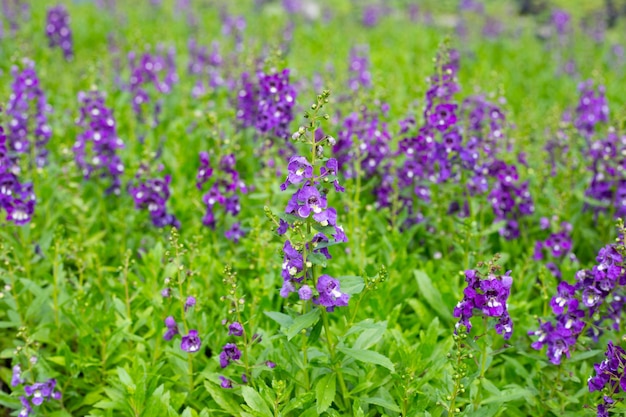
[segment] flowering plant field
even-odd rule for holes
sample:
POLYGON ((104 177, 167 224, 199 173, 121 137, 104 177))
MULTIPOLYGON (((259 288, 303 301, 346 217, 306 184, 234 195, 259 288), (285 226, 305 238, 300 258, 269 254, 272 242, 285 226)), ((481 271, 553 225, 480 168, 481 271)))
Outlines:
POLYGON ((50 1, 0 0, 0 416, 588 416, 622 415, 626 410, 626 339, 622 320, 626 307, 626 66, 626 3, 617 0, 579 1, 134 0, 50 1))

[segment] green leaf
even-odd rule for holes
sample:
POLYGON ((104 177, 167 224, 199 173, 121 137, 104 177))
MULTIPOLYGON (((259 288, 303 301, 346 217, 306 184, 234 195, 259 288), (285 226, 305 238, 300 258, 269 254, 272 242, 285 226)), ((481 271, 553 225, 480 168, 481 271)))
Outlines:
POLYGON ((341 292, 351 295, 355 295, 361 293, 365 286, 364 279, 359 276, 341 276, 336 278, 340 283, 341 292))
POLYGON ((344 347, 339 347, 339 350, 347 356, 361 362, 373 364, 378 365, 384 367, 388 369, 392 372, 395 372, 395 368, 393 364, 390 359, 383 355, 377 352, 361 349, 355 349, 344 347))
POLYGON ((501 229, 506 225, 506 220, 503 220, 495 222, 485 229, 480 232, 478 236, 486 236, 497 232, 501 229))
POLYGON ((121 382, 126 388, 134 391, 136 387, 132 379, 128 373, 124 368, 118 367, 117 370, 118 375, 121 382))
POLYGON ((400 409, 392 400, 379 397, 373 397, 369 398, 361 398, 362 402, 380 406, 395 412, 400 412, 401 410, 400 409))
POLYGON ((290 340, 294 337, 301 331, 312 326, 319 320, 321 311, 319 308, 315 308, 305 314, 297 317, 293 320, 293 324, 289 327, 286 333, 288 340, 290 340))
POLYGON ((288 315, 283 313, 271 311, 265 311, 264 314, 279 324, 280 326, 288 328, 292 325, 293 325, 293 319, 288 315))
POLYGON ((212 383, 206 380, 204 384, 206 390, 213 399, 222 409, 226 411, 232 415, 240 415, 242 411, 238 403, 229 395, 225 393, 223 389, 212 383))
POLYGON ((253 388, 244 385, 241 388, 242 395, 247 405, 254 411, 258 413, 263 416, 271 417, 272 415, 268 406, 263 400, 261 396, 253 388))
POLYGON ((311 253, 307 254, 307 261, 309 261, 314 265, 318 265, 324 267, 328 266, 327 265, 327 259, 323 254, 319 253, 311 253))
POLYGON ((309 403, 313 400, 313 392, 308 392, 298 396, 289 401, 285 407, 281 411, 283 415, 289 415, 290 412, 297 409, 302 408, 310 409, 309 403))
POLYGON ((316 405, 317 413, 320 414, 327 410, 331 404, 335 396, 336 392, 336 377, 335 373, 330 373, 323 377, 319 380, 316 386, 316 405))
POLYGON ((437 312, 439 316, 444 318, 450 321, 452 318, 450 310, 446 305, 440 293, 434 286, 429 276, 424 271, 418 270, 414 271, 420 293, 433 310, 437 312))

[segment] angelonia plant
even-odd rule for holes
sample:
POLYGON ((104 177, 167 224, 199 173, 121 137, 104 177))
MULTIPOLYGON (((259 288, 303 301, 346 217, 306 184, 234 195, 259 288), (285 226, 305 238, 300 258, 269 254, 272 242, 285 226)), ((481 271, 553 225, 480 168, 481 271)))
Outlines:
POLYGON ((32 340, 28 333, 26 328, 21 328, 16 336, 22 340, 22 344, 18 345, 14 352, 14 362, 11 375, 10 384, 13 389, 23 392, 19 397, 20 407, 17 417, 27 417, 40 415, 40 409, 45 409, 50 410, 59 406, 47 405, 48 403, 61 402, 62 396, 55 378, 46 377, 49 366, 41 366, 40 361, 40 356, 38 355, 39 343, 32 340))
POLYGON ((489 263, 479 262, 476 269, 466 270, 464 274, 467 286, 463 291, 463 298, 455 307, 452 315, 460 320, 455 324, 454 337, 454 353, 447 356, 451 359, 453 375, 450 393, 440 402, 447 410, 450 416, 460 412, 461 396, 470 385, 476 385, 471 400, 471 406, 475 410, 480 401, 481 387, 476 384, 481 384, 491 362, 495 343, 489 332, 493 329, 506 340, 510 339, 513 333, 513 323, 507 308, 513 282, 510 271, 500 274, 501 267, 498 263, 500 256, 496 255, 489 263), (481 332, 471 340, 467 339, 474 327, 471 321, 474 316, 482 317, 482 325, 474 334, 481 332), (476 371, 470 371, 467 361, 476 357, 479 359, 476 371))
POLYGON ((570 358, 581 337, 588 337, 597 343, 601 335, 608 330, 619 330, 623 310, 626 305, 625 291, 626 279, 624 260, 623 224, 620 219, 618 227, 622 236, 616 244, 607 245, 598 252, 595 265, 590 269, 582 269, 575 274, 575 282, 561 281, 558 285, 556 294, 551 298, 550 305, 553 315, 545 320, 539 319, 539 329, 527 333, 536 338, 531 346, 535 349, 540 350, 547 345, 547 357, 553 364, 558 365, 566 358, 570 358))
POLYGON ((284 257, 282 267, 283 284, 280 293, 285 299, 295 292, 302 301, 312 300, 313 304, 325 307, 331 313, 335 307, 346 306, 350 295, 341 292, 339 281, 326 274, 315 275, 315 265, 325 266, 327 259, 332 259, 327 247, 348 241, 341 225, 337 223, 337 210, 329 204, 329 192, 345 192, 337 178, 337 160, 333 158, 324 158, 324 146, 333 145, 336 140, 331 136, 325 135, 320 138, 315 133, 321 120, 328 119, 327 115, 321 113, 321 109, 328 103, 329 91, 324 91, 311 106, 312 111, 304 116, 310 121, 308 125, 300 127, 292 136, 293 141, 306 143, 311 149, 307 156, 295 155, 290 158, 287 168, 287 177, 280 190, 287 191, 290 187, 295 188, 284 212, 279 215, 277 233, 287 237, 283 247, 284 257))
MULTIPOLYGON (((196 297, 188 293, 190 286, 190 279, 191 275, 186 273, 185 267, 182 260, 186 250, 184 246, 179 240, 179 235, 175 227, 173 228, 170 235, 170 251, 165 254, 170 256, 170 259, 168 271, 172 271, 172 275, 165 278, 165 286, 161 291, 161 295, 165 301, 165 307, 169 314, 164 320, 164 324, 166 329, 163 335, 163 341, 169 342, 180 336, 181 340, 179 345, 181 350, 188 353, 195 353, 200 350, 202 343, 197 329, 192 327, 191 318, 192 312, 196 305, 196 297), (175 317, 179 317, 177 322, 175 317)), ((189 361, 191 367, 191 358, 189 361)))
POLYGON ((626 228, 619 218, 626 215, 626 74, 624 70, 624 0, 461 0, 457 1, 201 0, 0 0, 0 416, 313 417, 430 417, 619 416, 626 411, 626 345, 624 315, 626 308, 626 228))
POLYGON ((47 114, 51 112, 51 108, 42 89, 35 69, 34 62, 30 60, 24 60, 22 70, 15 66, 10 70, 14 80, 11 86, 12 92, 6 110, 6 115, 8 119, 8 127, 6 132, 0 127, 0 206, 7 214, 7 220, 19 225, 23 225, 30 222, 34 213, 36 198, 32 181, 23 181, 23 176, 32 178, 38 175, 36 171, 46 165, 48 160, 48 150, 46 146, 53 132, 48 124, 47 114))
POLYGON ((617 401, 623 401, 626 390, 626 351, 619 345, 614 345, 612 341, 609 341, 605 354, 606 359, 601 362, 594 365, 595 374, 589 377, 588 382, 589 392, 599 391, 604 393, 602 403, 597 405, 597 417, 609 417, 609 412, 617 401))
POLYGON ((223 347, 218 357, 220 367, 223 371, 235 376, 219 375, 221 389, 230 389, 238 385, 255 385, 253 380, 265 371, 270 371, 276 367, 276 363, 268 359, 255 364, 254 360, 258 355, 256 347, 262 340, 262 336, 249 330, 250 323, 246 309, 246 300, 238 286, 236 273, 230 267, 226 267, 224 272, 225 276, 223 282, 228 293, 220 298, 226 304, 228 317, 222 320, 222 324, 225 328, 229 340, 223 347))

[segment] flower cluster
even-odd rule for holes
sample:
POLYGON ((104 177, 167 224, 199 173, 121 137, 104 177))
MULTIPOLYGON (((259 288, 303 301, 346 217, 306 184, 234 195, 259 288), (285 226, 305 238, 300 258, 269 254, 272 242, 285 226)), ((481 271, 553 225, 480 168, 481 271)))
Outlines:
POLYGON ((496 276, 497 268, 490 265, 490 269, 485 278, 478 270, 469 270, 465 271, 465 278, 467 285, 464 291, 464 297, 456 306, 453 311, 454 317, 459 318, 459 322, 455 326, 455 334, 461 327, 465 327, 468 333, 471 331, 472 325, 470 320, 477 312, 481 312, 485 317, 492 317, 498 319, 495 328, 497 333, 503 335, 504 339, 508 339, 512 336, 513 325, 507 309, 507 301, 509 297, 512 284, 511 271, 507 271, 504 275, 496 276))
POLYGON ((102 178, 111 178, 111 184, 107 191, 109 193, 119 194, 121 187, 121 176, 125 167, 116 151, 124 147, 124 142, 117 136, 117 124, 112 112, 105 104, 104 94, 95 90, 86 93, 82 92, 77 97, 81 105, 80 116, 75 123, 84 130, 78 136, 73 148, 76 162, 86 180, 96 175, 102 178))
MULTIPOLYGON (((2 17, 8 22, 10 29, 13 35, 18 30, 21 22, 26 22, 30 14, 30 3, 25 0, 20 0, 6 1, 7 0, 0 2, 0 9, 2 13, 2 17)), ((3 23, 1 18, 0 21, 0 39, 3 39, 3 23)))
POLYGON ((520 234, 519 218, 533 214, 535 209, 533 200, 528 188, 528 181, 520 183, 516 166, 507 164, 502 161, 497 161, 489 166, 489 173, 495 180, 488 197, 497 221, 505 221, 504 226, 499 231, 502 236, 509 240, 516 239, 520 234))
MULTIPOLYGON (((461 216, 469 215, 468 196, 486 194, 495 216, 495 220, 505 222, 499 233, 509 240, 519 237, 519 219, 534 212, 533 200, 528 190, 528 182, 520 182, 516 165, 503 162, 498 155, 503 152, 510 152, 511 148, 505 139, 506 118, 500 106, 487 100, 481 95, 467 97, 460 106, 454 101, 454 95, 460 90, 456 77, 459 67, 457 51, 452 50, 438 57, 436 74, 430 78, 431 85, 427 91, 423 119, 424 123, 415 136, 410 136, 400 140, 396 157, 396 174, 402 205, 408 212, 407 225, 422 221, 424 217, 414 199, 427 203, 431 201, 431 187, 450 182, 458 183, 465 179, 466 192, 463 201, 454 201, 450 204, 449 213, 457 213, 461 216)), ((408 133, 415 122, 413 117, 402 121, 401 132, 408 133)), ((385 191, 389 193, 394 189, 389 186, 385 191)), ((383 196, 378 201, 385 201, 383 196)), ((520 162, 525 163, 523 156, 520 162)))
POLYGON ((253 82, 252 77, 247 73, 242 74, 242 86, 238 94, 237 118, 244 127, 255 127, 259 134, 287 139, 289 135, 289 125, 293 119, 293 109, 297 94, 294 86, 289 83, 289 69, 280 72, 268 73, 258 72, 257 77, 257 83, 253 82))
POLYGON ((134 183, 129 184, 128 190, 134 200, 135 208, 139 210, 148 210, 151 219, 154 226, 162 228, 168 226, 180 228, 180 223, 176 217, 167 211, 166 205, 170 195, 169 185, 171 181, 171 177, 166 174, 163 178, 157 177, 148 177, 149 169, 142 165, 136 174, 134 183))
MULTIPOLYGON (((175 52, 174 48, 169 48, 166 53, 161 45, 153 54, 146 52, 139 57, 133 51, 128 55, 129 63, 131 72, 128 87, 132 97, 132 106, 135 113, 138 117, 140 121, 144 121, 144 107, 154 99, 150 94, 148 88, 152 85, 156 91, 161 94, 167 94, 172 90, 173 86, 178 80, 175 57, 175 52)), ((153 111, 153 126, 157 125, 159 121, 159 116, 161 109, 161 104, 156 101, 153 111)))
POLYGON ((223 59, 219 51, 219 44, 215 40, 211 45, 211 51, 205 46, 199 45, 196 40, 192 38, 188 43, 189 56, 188 69, 188 73, 197 80, 192 90, 192 97, 197 98, 203 96, 209 92, 223 86, 233 87, 234 81, 224 78, 222 67, 223 63, 223 59))
MULTIPOLYGON (((198 331, 194 329, 190 329, 187 335, 182 336, 180 346, 181 350, 191 353, 195 353, 200 349, 201 345, 201 341, 198 335, 198 331)), ((173 316, 168 316, 165 320, 165 325, 167 329, 163 337, 164 340, 169 341, 173 339, 176 335, 180 334, 178 326, 173 316)))
POLYGON ((68 13, 64 6, 60 5, 49 8, 47 15, 46 34, 48 37, 50 47, 60 47, 66 60, 70 60, 73 56, 73 46, 72 33, 69 26, 70 18, 68 13))
POLYGON ((591 181, 585 193, 594 203, 592 209, 597 213, 609 210, 614 211, 615 217, 622 217, 626 215, 626 135, 619 135, 610 129, 605 138, 591 141, 589 152, 591 158, 590 169, 593 173, 591 181))
MULTIPOLYGON (((567 257, 574 262, 576 259, 575 255, 571 252, 573 243, 571 238, 572 226, 569 222, 561 222, 559 231, 551 233, 545 240, 535 242, 533 260, 540 261, 546 257, 551 260, 545 265, 554 276, 560 279, 563 277, 558 265, 561 261, 567 257)), ((546 218, 541 218, 540 223, 542 229, 550 229, 550 221, 546 218)))
MULTIPOLYGON (((381 120, 381 114, 363 107, 360 112, 352 112, 343 119, 341 128, 338 132, 336 142, 333 147, 333 153, 336 157, 339 171, 348 178, 353 178, 357 176, 357 169, 361 170, 364 176, 371 177, 375 176, 382 177, 389 169, 391 135, 385 122, 381 120)), ((384 111, 388 108, 383 104, 380 109, 384 111)))
MULTIPOLYGON (((241 209, 239 193, 247 194, 247 188, 245 184, 241 179, 239 173, 236 169, 236 160, 234 154, 228 154, 223 156, 220 160, 217 171, 211 167, 209 154, 206 152, 201 152, 199 156, 200 160, 200 165, 198 169, 196 187, 201 190, 206 182, 213 178, 214 180, 210 186, 208 192, 203 195, 202 200, 206 207, 205 214, 202 221, 205 226, 215 229, 216 225, 216 206, 223 206, 225 213, 229 214, 234 217, 238 215, 241 209)), ((237 243, 245 234, 239 222, 235 222, 225 233, 226 238, 237 243)))
POLYGON ((226 37, 232 37, 234 41, 236 51, 240 53, 243 49, 243 34, 246 28, 246 21, 244 16, 240 15, 239 16, 231 15, 223 11, 221 18, 222 24, 222 34, 226 37))
POLYGON ((560 364, 563 355, 569 358, 571 349, 586 328, 587 333, 597 339, 602 330, 600 325, 605 321, 612 321, 619 324, 624 304, 624 285, 626 285, 626 273, 624 272, 623 257, 615 245, 608 245, 600 250, 596 258, 597 264, 590 270, 581 270, 576 273, 576 283, 572 285, 565 281, 560 282, 557 288, 557 294, 552 297, 550 304, 556 317, 553 321, 540 322, 540 328, 535 331, 530 331, 528 335, 537 336, 537 340, 531 345, 535 349, 539 350, 544 346, 548 345, 547 354, 550 361, 555 364, 560 364), (600 315, 600 321, 593 322, 596 314, 600 315))
POLYGON ((46 164, 48 152, 45 147, 51 137, 52 132, 47 120, 47 114, 51 112, 51 108, 47 101, 36 72, 34 62, 26 59, 22 70, 14 66, 11 71, 13 76, 12 91, 6 111, 8 119, 7 143, 8 152, 12 155, 26 154, 35 155, 35 165, 41 167, 46 164))
POLYGON ((575 110, 575 115, 574 124, 583 137, 590 138, 595 132, 598 124, 608 121, 609 111, 608 102, 606 98, 604 86, 600 86, 595 90, 593 80, 587 80, 579 85, 580 96, 578 105, 575 110))
POLYGON ((362 89, 370 89, 372 86, 372 78, 370 70, 370 64, 368 54, 366 47, 353 47, 350 52, 349 61, 349 77, 348 84, 350 89, 355 92, 362 89))
MULTIPOLYGON (((61 400, 61 393, 55 390, 57 382, 53 378, 43 382, 37 382, 31 385, 24 385, 24 389, 25 395, 20 397, 20 401, 22 405, 19 415, 19 417, 28 417, 34 412, 33 408, 41 405, 44 401, 57 400, 61 400)), ((11 387, 17 387, 25 382, 22 378, 20 364, 13 366, 12 372, 11 387)))
POLYGON ((31 219, 34 212, 35 202, 35 197, 33 190, 32 183, 20 183, 18 176, 20 171, 14 160, 9 156, 9 152, 7 146, 7 139, 1 126, 0 127, 0 208, 7 212, 7 220, 19 225, 27 224, 31 219))
POLYGON ((606 359, 600 363, 594 365, 595 372, 595 376, 589 377, 588 382, 589 391, 591 392, 604 390, 606 388, 608 392, 603 398, 603 402, 597 406, 597 417, 609 417, 608 410, 613 407, 614 401, 613 396, 621 391, 626 393, 626 376, 625 372, 626 362, 626 351, 619 346, 615 346, 610 340, 605 353, 606 359))

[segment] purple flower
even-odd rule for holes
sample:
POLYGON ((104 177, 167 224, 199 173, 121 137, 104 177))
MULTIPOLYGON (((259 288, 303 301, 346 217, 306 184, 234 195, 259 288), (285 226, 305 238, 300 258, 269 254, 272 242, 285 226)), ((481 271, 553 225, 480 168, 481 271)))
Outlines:
POLYGON ((228 343, 223 347, 222 351, 219 356, 220 362, 220 366, 225 369, 232 361, 239 360, 241 356, 241 352, 238 348, 236 344, 232 343, 228 343))
POLYGON ((339 281, 323 273, 317 280, 316 288, 319 293, 319 296, 313 299, 314 304, 320 305, 326 307, 326 311, 333 312, 335 307, 347 306, 350 296, 340 291, 340 285, 339 281))
POLYGON ((575 293, 575 287, 564 281, 560 282, 557 288, 557 295, 551 298, 550 305, 552 308, 554 314, 558 315, 563 313, 565 306, 572 300, 575 293))
POLYGON ((20 396, 20 401, 22 405, 22 410, 21 408, 19 415, 18 413, 18 417, 28 417, 32 411, 33 411, 29 401, 28 401, 27 397, 23 396, 20 396))
POLYGON ((196 301, 195 297, 191 296, 188 296, 185 303, 184 310, 186 313, 188 309, 195 306, 196 302, 196 301))
MULTIPOLYGON (((54 391, 57 383, 55 379, 50 379, 44 382, 36 382, 35 384, 28 386, 23 387, 27 397, 31 397, 30 399, 33 405, 38 406, 42 404, 44 400, 56 399, 57 400, 61 398, 61 393, 57 391, 54 391)), ((21 400, 23 405, 25 409, 28 409, 27 405, 26 407, 27 401, 21 400)))
POLYGON ((23 383, 24 381, 21 377, 21 368, 19 364, 16 365, 12 367, 11 387, 15 387, 23 383))
POLYGON ((243 326, 238 322, 234 322, 229 325, 229 330, 228 334, 230 335, 237 336, 242 336, 244 331, 243 326))
POLYGON ((311 299, 312 295, 312 292, 311 288, 307 285, 303 285, 298 291, 299 298, 302 300, 307 300, 311 299))
POLYGON ((298 184, 308 179, 312 178, 313 174, 313 168, 306 158, 299 156, 293 156, 289 161, 287 169, 288 169, 288 173, 286 181, 280 187, 282 191, 286 190, 287 186, 290 184, 298 184))
POLYGON ((284 245, 283 250, 284 254, 284 258, 282 266, 282 276, 285 281, 286 282, 291 280, 298 276, 303 270, 303 255, 292 246, 291 242, 287 240, 284 245))
POLYGON ((238 243, 246 234, 241 228, 241 226, 239 222, 235 222, 225 233, 225 237, 230 240, 236 243, 238 243))
POLYGON ((129 187, 129 192, 133 198, 137 209, 147 210, 154 226, 162 228, 167 226, 180 227, 180 223, 175 216, 167 212, 166 204, 170 196, 169 185, 171 181, 171 177, 167 175, 163 178, 152 178, 141 181, 129 187))
POLYGON ((165 320, 165 324, 168 330, 166 332, 163 337, 164 340, 168 341, 172 339, 175 335, 179 334, 179 330, 177 324, 175 320, 172 316, 168 316, 165 320))
POLYGON ((293 108, 295 104, 296 92, 294 87, 289 84, 289 70, 286 69, 279 73, 264 73, 260 72, 257 74, 258 84, 253 83, 249 74, 245 73, 242 76, 242 87, 238 95, 238 106, 237 117, 244 127, 254 126, 258 132, 269 137, 273 136, 287 139, 289 135, 289 125, 293 119, 293 108))
POLYGON ((312 186, 303 186, 297 193, 298 207, 296 211, 297 215, 303 218, 307 218, 312 213, 316 215, 320 214, 327 206, 327 201, 325 197, 320 194, 316 187, 312 186))
POLYGON ((231 389, 233 388, 232 381, 223 376, 219 376, 220 381, 220 386, 225 389, 231 389))
POLYGON ((184 351, 191 353, 197 352, 200 349, 201 343, 197 330, 189 330, 188 334, 182 337, 181 344, 180 348, 184 351))
POLYGON ((268 368, 272 369, 276 367, 276 364, 274 362, 270 361, 266 361, 265 363, 268 368))
POLYGON ((210 165, 210 160, 208 152, 200 152, 199 157, 200 161, 200 165, 198 169, 198 172, 196 177, 197 181, 196 185, 198 189, 202 189, 203 184, 210 179, 213 173, 213 170, 210 165))
POLYGON ((443 132, 447 130, 456 123, 457 119, 456 112, 458 106, 455 104, 438 104, 435 108, 433 113, 429 117, 429 121, 431 125, 440 131, 443 132))

